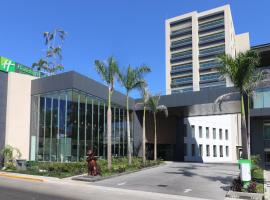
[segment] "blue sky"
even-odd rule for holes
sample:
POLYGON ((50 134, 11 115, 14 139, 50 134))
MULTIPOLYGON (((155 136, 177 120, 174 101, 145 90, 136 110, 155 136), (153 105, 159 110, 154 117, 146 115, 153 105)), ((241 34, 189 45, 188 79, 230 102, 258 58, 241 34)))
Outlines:
MULTIPOLYGON (((152 73, 148 74, 146 78, 149 83, 150 92, 156 93, 165 93, 165 19, 196 10, 202 11, 227 4, 231 5, 232 14, 236 33, 250 32, 251 45, 261 44, 270 42, 270 28, 269 24, 270 14, 269 10, 270 6, 270 0, 233 0, 229 1, 221 0, 48 0, 44 1, 38 0, 0 0, 1 14, 0 20, 1 24, 0 41, 0 55, 7 57, 21 63, 29 66, 42 56, 43 42, 42 33, 45 31, 50 31, 56 28, 63 28, 68 34, 63 49, 63 62, 65 66, 65 71, 75 70, 96 80, 102 82, 98 75, 94 69, 94 60, 99 59, 104 60, 110 55, 115 56, 121 67, 126 67, 129 63, 133 66, 137 66, 141 64, 146 64, 152 67, 152 73)), ((123 89, 117 85, 116 89, 123 92, 123 89)), ((135 91, 132 96, 139 96, 135 91)))

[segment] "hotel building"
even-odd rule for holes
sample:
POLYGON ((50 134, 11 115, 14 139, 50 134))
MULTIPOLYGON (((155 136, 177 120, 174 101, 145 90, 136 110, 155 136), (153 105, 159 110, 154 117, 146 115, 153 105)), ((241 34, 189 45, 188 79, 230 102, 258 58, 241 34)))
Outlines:
POLYGON ((195 11, 166 20, 165 26, 166 34, 166 94, 190 91, 199 91, 205 88, 212 87, 227 87, 232 86, 229 79, 221 79, 217 68, 219 65, 217 58, 218 55, 226 53, 232 56, 241 51, 247 50, 250 48, 249 41, 249 34, 247 33, 236 35, 235 32, 230 7, 230 5, 224 6, 202 12, 195 11))

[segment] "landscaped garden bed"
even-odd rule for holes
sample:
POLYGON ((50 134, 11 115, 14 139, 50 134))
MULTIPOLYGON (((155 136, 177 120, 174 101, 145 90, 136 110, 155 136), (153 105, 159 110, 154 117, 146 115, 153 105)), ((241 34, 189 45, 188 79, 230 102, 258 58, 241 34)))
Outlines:
POLYGON ((256 193, 263 193, 264 191, 264 174, 263 170, 259 165, 260 161, 260 157, 258 156, 252 156, 251 160, 252 164, 251 169, 251 175, 252 179, 248 187, 246 188, 245 189, 241 180, 239 176, 237 179, 234 179, 232 185, 231 190, 237 192, 256 193))
MULTIPOLYGON (((50 162, 38 162, 28 161, 26 164, 26 170, 19 170, 15 168, 7 168, 6 171, 27 174, 54 177, 60 178, 64 178, 83 174, 87 173, 87 162, 72 162, 68 163, 50 162)), ((112 169, 108 171, 107 164, 107 160, 103 160, 101 159, 97 160, 98 170, 100 172, 100 176, 105 177, 112 176, 126 172, 138 171, 138 170, 149 167, 159 165, 164 162, 160 160, 155 161, 151 160, 147 160, 144 165, 142 158, 132 158, 132 164, 128 165, 128 158, 112 158, 112 169)))

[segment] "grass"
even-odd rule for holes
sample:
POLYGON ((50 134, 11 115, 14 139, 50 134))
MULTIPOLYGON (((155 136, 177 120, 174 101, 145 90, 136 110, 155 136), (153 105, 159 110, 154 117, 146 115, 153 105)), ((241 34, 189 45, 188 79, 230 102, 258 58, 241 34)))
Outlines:
MULTIPOLYGON (((8 169, 5 171, 27 174, 52 177, 63 178, 79 175, 87 173, 87 163, 85 162, 62 163, 56 162, 38 162, 28 161, 27 164, 27 169, 25 170, 8 169)), ((132 165, 128 165, 128 159, 124 157, 125 158, 112 158, 112 169, 110 170, 107 169, 107 160, 103 160, 101 159, 97 161, 98 168, 101 176, 106 177, 115 175, 126 172, 130 172, 139 170, 151 166, 159 165, 164 162, 160 160, 154 161, 148 160, 144 166, 142 158, 134 157, 132 161, 132 165)))

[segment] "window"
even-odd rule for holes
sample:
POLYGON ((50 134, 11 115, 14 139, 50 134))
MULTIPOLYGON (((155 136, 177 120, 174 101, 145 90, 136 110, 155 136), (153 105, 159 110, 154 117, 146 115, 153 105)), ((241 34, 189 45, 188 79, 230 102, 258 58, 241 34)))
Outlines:
POLYGON ((220 157, 223 157, 223 146, 221 144, 219 148, 220 153, 220 157))
POLYGON ((226 129, 225 132, 225 139, 228 140, 228 129, 226 129))
POLYGON ((199 138, 202 138, 202 126, 199 126, 199 138))
POLYGON ((184 156, 187 156, 187 145, 188 144, 184 143, 184 156))
POLYGON ((206 127, 206 138, 209 138, 209 127, 206 127))
POLYGON ((213 128, 213 139, 216 139, 216 128, 213 128))
POLYGON ((184 124, 183 129, 184 137, 187 137, 187 128, 186 124, 184 124))
POLYGON ((226 157, 229 157, 229 148, 230 147, 226 146, 226 157))
POLYGON ((194 158, 195 154, 195 144, 192 144, 192 155, 194 158))
POLYGON ((201 144, 199 144, 199 156, 201 156, 202 158, 203 154, 203 145, 201 144))
POLYGON ((193 125, 191 125, 191 134, 192 138, 195 138, 195 126, 193 125))
POLYGON ((219 129, 219 139, 222 140, 222 129, 219 129))
POLYGON ((217 152, 216 145, 213 145, 213 156, 216 157, 217 157, 217 152))
POLYGON ((264 126, 263 131, 264 135, 264 139, 268 139, 266 140, 270 139, 270 122, 268 121, 269 122, 264 122, 264 126))
POLYGON ((265 155, 265 164, 269 165, 270 163, 270 152, 269 151, 265 151, 264 153, 265 155))
POLYGON ((210 155, 210 146, 208 145, 206 145, 206 156, 209 157, 210 155))

